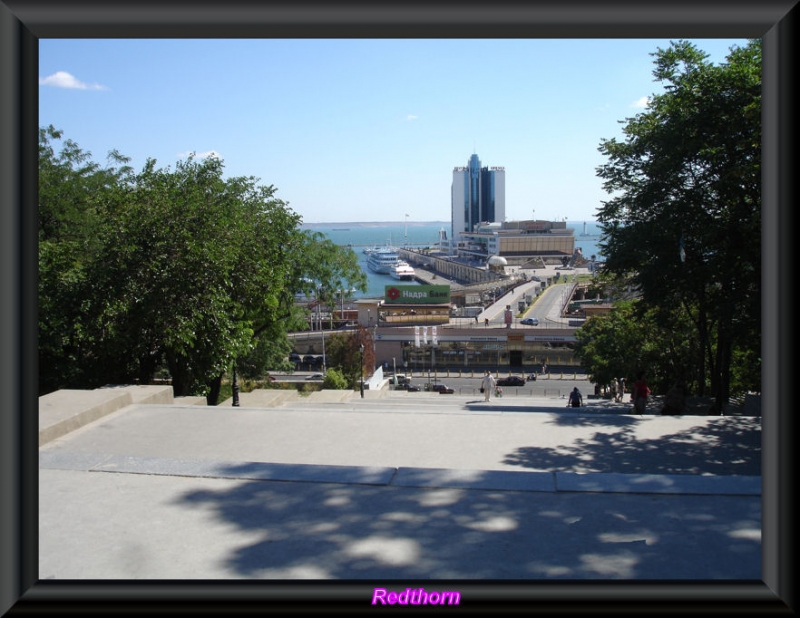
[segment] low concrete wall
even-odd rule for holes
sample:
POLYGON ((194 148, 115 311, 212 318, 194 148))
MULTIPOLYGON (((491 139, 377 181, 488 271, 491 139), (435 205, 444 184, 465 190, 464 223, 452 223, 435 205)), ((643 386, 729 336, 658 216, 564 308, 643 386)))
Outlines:
POLYGON ((173 404, 173 391, 171 386, 114 385, 94 390, 78 390, 64 389, 39 397, 39 447, 122 408, 136 403, 151 404, 173 404))
POLYGON ((174 399, 173 390, 171 385, 107 385, 97 390, 100 391, 109 391, 111 390, 122 391, 130 393, 134 403, 149 404, 170 404, 174 403, 174 399))

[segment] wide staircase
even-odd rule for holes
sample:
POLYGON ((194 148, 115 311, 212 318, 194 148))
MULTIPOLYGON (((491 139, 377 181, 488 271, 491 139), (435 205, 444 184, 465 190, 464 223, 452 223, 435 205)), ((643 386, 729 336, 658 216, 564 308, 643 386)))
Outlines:
MULTIPOLYGON (((66 389, 47 394, 39 398, 39 447, 108 415, 136 405, 147 404, 185 406, 206 406, 206 398, 197 396, 174 397, 171 385, 111 385, 93 390, 74 390, 66 389)), ((475 395, 441 395, 435 392, 419 392, 393 391, 385 383, 382 388, 365 390, 362 399, 360 391, 342 390, 323 390, 306 393, 301 393, 294 389, 257 389, 239 394, 239 406, 253 408, 323 408, 338 404, 346 404, 350 407, 373 406, 378 402, 383 401, 377 407, 382 409, 391 405, 410 406, 433 405, 438 409, 445 407, 461 408, 466 401, 478 399, 475 395)), ((221 410, 232 408, 233 398, 226 398, 215 407, 221 410)))

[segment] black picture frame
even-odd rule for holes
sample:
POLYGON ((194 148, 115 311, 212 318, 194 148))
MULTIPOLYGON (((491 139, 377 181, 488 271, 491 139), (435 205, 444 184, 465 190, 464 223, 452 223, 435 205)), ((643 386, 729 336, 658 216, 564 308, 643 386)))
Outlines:
POLYGON ((794 1, 597 2, 568 0, 474 4, 402 3, 358 3, 344 4, 255 2, 99 1, 0 0, 0 282, 0 379, 2 398, 0 461, 0 613, 143 613, 147 611, 213 613, 369 611, 373 582, 54 582, 38 580, 37 300, 36 189, 38 114, 38 40, 44 38, 239 38, 251 37, 310 38, 761 38, 763 42, 763 325, 763 582, 451 582, 471 603, 460 611, 587 613, 614 611, 794 613, 793 499, 793 410, 790 404, 792 320, 788 294, 793 282, 793 261, 790 253, 796 165, 795 97, 797 8, 794 1))

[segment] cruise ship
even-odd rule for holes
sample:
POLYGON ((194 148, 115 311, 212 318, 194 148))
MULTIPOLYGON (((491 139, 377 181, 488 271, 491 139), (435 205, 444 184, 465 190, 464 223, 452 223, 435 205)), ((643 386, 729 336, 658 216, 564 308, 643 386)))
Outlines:
POLYGON ((415 274, 414 268, 404 260, 398 260, 395 266, 390 270, 390 274, 393 278, 404 281, 413 281, 415 274))
POLYGON ((380 274, 391 274, 393 269, 400 260, 399 255, 396 249, 388 245, 375 248, 368 253, 367 263, 368 267, 374 272, 380 274))

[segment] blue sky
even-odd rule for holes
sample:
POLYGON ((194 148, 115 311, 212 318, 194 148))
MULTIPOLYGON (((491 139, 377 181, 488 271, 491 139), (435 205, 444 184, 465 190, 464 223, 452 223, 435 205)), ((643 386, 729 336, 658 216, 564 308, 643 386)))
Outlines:
MULTIPOLYGON (((591 219, 606 196, 595 169, 606 161, 597 150, 603 138, 621 137, 621 122, 640 113, 648 96, 662 89, 652 78, 653 52, 669 46, 669 40, 633 39, 396 39, 296 39, 110 40, 42 39, 39 43, 39 126, 53 125, 104 165, 108 151, 117 150, 139 171, 149 157, 157 160, 159 167, 172 167, 191 153, 222 158, 227 176, 254 176, 264 185, 275 185, 278 196, 307 222, 403 221, 449 221, 452 171, 477 153, 483 166, 503 166, 506 171, 506 219, 591 219)), ((746 44, 740 39, 693 39, 715 64, 723 61, 731 46, 746 44)))

